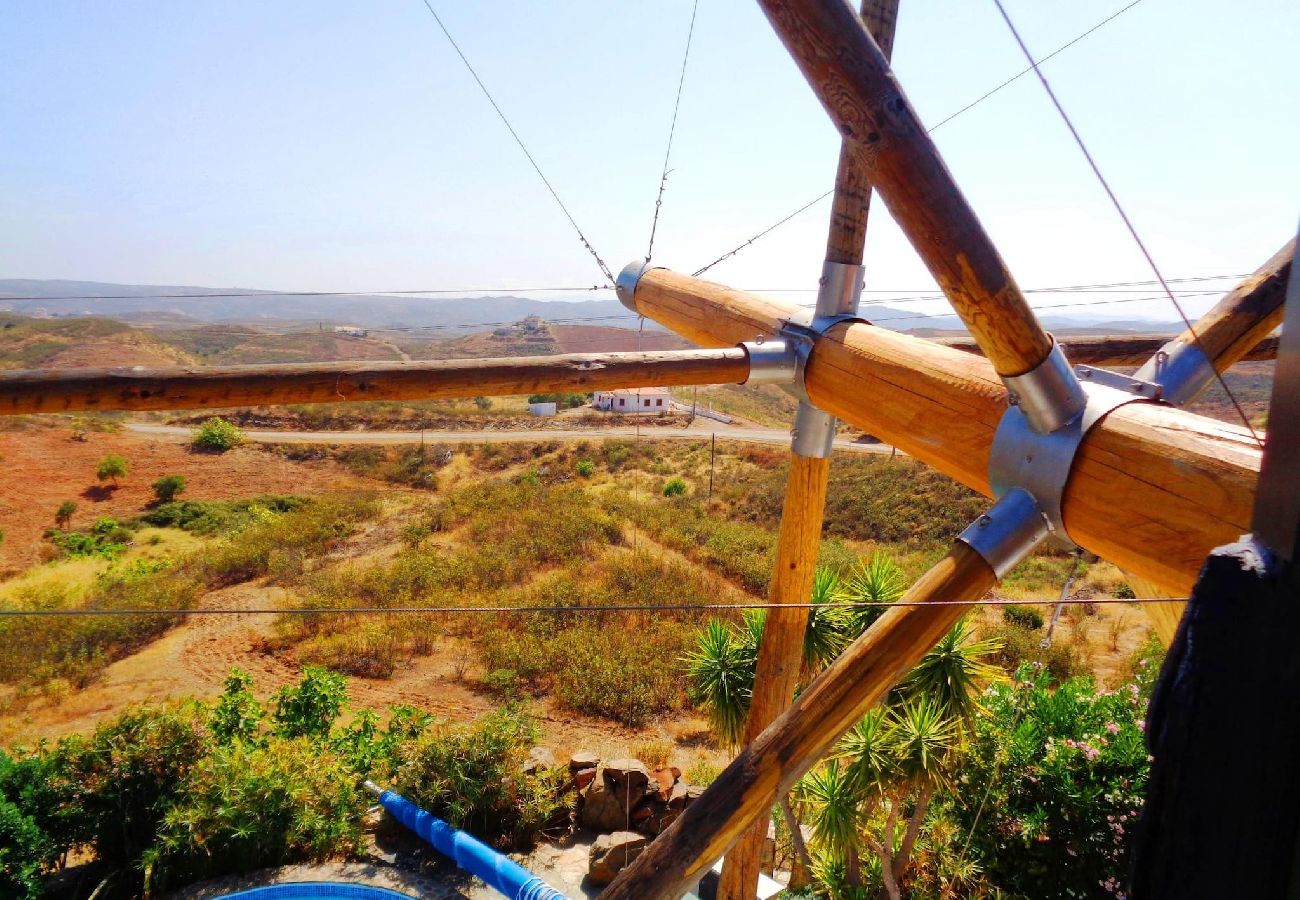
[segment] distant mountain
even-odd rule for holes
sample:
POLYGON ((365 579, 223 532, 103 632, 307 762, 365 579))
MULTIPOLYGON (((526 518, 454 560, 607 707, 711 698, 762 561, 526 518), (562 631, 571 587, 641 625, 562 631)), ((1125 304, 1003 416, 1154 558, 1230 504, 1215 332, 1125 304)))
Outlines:
MULTIPOLYGON (((312 324, 354 324, 372 328, 411 327, 444 329, 452 334, 486 330, 534 316, 562 324, 588 324, 620 328, 638 328, 638 321, 609 293, 541 300, 507 295, 454 298, 362 294, 335 296, 288 295, 251 289, 121 284, 58 280, 0 279, 0 307, 30 315, 43 308, 49 315, 98 315, 160 327, 237 322, 274 326, 312 324), (223 294, 217 298, 194 295, 223 294)), ((1116 319, 1110 310, 1103 315, 1086 313, 1047 315, 1041 319, 1046 329, 1100 332, 1175 333, 1182 330, 1181 323, 1140 319, 1116 319)), ((957 316, 940 313, 919 314, 914 310, 872 304, 862 310, 869 319, 887 327, 916 332, 960 332, 965 330, 957 316)), ((661 328, 647 320, 646 328, 661 328)))
POLYGON ((594 319, 611 326, 636 327, 637 320, 615 298, 539 300, 508 295, 450 299, 366 294, 327 296, 269 294, 258 290, 177 286, 137 285, 55 280, 0 279, 0 305, 29 316, 42 308, 51 315, 94 315, 159 324, 208 322, 293 323, 313 322, 358 324, 369 327, 440 326, 456 330, 477 330, 488 325, 512 323, 532 315, 550 320, 594 319), (220 297, 194 296, 206 294, 224 294, 220 297))

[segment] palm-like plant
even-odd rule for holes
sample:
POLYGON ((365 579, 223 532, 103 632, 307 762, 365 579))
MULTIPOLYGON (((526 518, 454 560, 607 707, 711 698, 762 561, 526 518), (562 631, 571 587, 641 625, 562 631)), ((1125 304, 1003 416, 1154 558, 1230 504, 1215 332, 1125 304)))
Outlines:
POLYGON ((930 699, 943 716, 957 720, 962 729, 968 728, 979 708, 979 696, 987 684, 1003 677, 1000 668, 986 660, 1000 649, 1000 642, 992 639, 975 640, 971 620, 966 616, 955 625, 905 678, 896 691, 896 696, 902 699, 923 697, 930 699))
POLYGON ((844 650, 850 639, 847 633, 848 619, 843 608, 832 604, 839 601, 840 591, 839 580, 834 571, 825 567, 819 567, 815 573, 809 601, 810 606, 803 647, 803 673, 802 680, 805 685, 817 674, 828 666, 844 650))
MULTIPOLYGON (((726 745, 733 746, 740 741, 751 701, 756 661, 756 643, 745 639, 753 636, 754 623, 747 617, 750 628, 748 635, 738 634, 730 627, 717 620, 711 620, 699 636, 696 650, 688 654, 685 660, 688 667, 690 698, 703 708, 718 739, 726 745)), ((756 626, 761 635, 761 620, 756 626)))
MULTIPOLYGON (((877 552, 868 560, 860 563, 841 584, 837 599, 851 602, 881 604, 894 603, 902 597, 907 587, 906 578, 903 572, 889 557, 877 552)), ((865 631, 885 610, 880 606, 863 606, 849 609, 849 640, 854 639, 865 631)))
POLYGON ((859 794, 847 769, 836 759, 804 775, 796 788, 796 796, 800 806, 804 810, 816 841, 838 859, 843 860, 845 868, 845 879, 852 887, 862 884, 860 858, 863 817, 859 794))

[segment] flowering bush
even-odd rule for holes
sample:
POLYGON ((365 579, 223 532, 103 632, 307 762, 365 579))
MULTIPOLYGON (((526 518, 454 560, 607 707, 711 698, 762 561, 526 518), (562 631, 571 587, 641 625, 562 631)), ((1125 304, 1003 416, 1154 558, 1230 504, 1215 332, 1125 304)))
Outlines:
POLYGON ((1044 898, 1123 897, 1132 837, 1140 812, 1150 767, 1143 732, 1150 680, 1139 678, 1114 691, 1099 691, 1090 677, 1073 678, 1052 689, 1047 671, 1025 663, 1010 684, 996 684, 987 692, 968 761, 956 780, 957 796, 951 814, 972 833, 971 852, 991 881, 1012 894, 1044 898))

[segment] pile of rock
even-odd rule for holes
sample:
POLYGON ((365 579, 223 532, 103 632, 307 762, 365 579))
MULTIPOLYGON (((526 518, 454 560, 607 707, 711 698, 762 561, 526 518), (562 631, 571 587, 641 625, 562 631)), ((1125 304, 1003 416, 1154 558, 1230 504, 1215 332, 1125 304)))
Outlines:
POLYGON ((576 815, 578 825, 602 833, 591 849, 589 877, 594 884, 606 884, 641 852, 649 840, 667 828, 704 790, 681 781, 681 770, 671 767, 651 770, 638 759, 618 759, 602 762, 596 753, 580 751, 570 757, 569 768, 577 792, 576 815))

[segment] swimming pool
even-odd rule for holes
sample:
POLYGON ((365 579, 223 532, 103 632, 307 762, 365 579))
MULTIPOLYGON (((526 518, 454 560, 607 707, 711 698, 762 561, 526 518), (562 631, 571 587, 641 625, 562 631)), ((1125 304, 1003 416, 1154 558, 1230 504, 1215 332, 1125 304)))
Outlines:
POLYGON ((299 882, 255 888, 225 895, 220 900, 292 900, 360 900, 412 900, 409 895, 382 888, 342 883, 320 882, 299 882))

